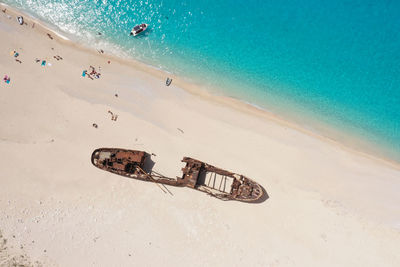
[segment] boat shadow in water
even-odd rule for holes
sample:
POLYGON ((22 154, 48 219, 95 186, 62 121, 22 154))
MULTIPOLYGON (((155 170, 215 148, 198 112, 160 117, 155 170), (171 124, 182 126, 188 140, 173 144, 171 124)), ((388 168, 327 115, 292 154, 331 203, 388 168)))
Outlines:
POLYGON ((147 30, 146 31, 139 34, 135 36, 129 36, 134 38, 137 39, 142 39, 148 37, 154 30, 151 28, 147 28, 147 30))

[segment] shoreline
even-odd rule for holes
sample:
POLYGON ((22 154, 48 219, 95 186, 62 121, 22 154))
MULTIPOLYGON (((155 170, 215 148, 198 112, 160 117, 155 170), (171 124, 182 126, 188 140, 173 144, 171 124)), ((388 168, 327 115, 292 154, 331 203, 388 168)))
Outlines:
MULTIPOLYGON (((266 109, 245 101, 224 95, 217 95, 201 86, 189 82, 187 78, 183 77, 177 76, 167 71, 131 58, 127 59, 122 58, 114 54, 108 54, 105 50, 103 56, 146 73, 158 78, 162 83, 167 76, 172 78, 176 86, 184 90, 205 100, 224 105, 236 110, 257 116, 261 118, 273 121, 285 127, 290 127, 306 134, 337 146, 347 151, 359 154, 368 158, 382 162, 396 169, 400 170, 400 163, 396 160, 384 156, 385 152, 379 153, 380 149, 366 140, 360 139, 354 134, 346 132, 342 129, 337 129, 319 122, 315 119, 309 118, 312 122, 317 124, 315 128, 323 128, 326 132, 330 132, 337 136, 342 135, 342 139, 332 137, 325 135, 318 130, 314 131, 295 122, 287 119, 266 109), (359 146, 349 146, 353 141, 358 141, 359 146)), ((49 31, 53 33, 58 37, 57 40, 65 44, 90 53, 93 55, 99 55, 95 48, 74 41, 62 35, 45 23, 16 8, 0 2, 0 5, 5 6, 17 17, 19 11, 30 21, 34 21, 37 26, 42 28, 41 32, 49 31)))

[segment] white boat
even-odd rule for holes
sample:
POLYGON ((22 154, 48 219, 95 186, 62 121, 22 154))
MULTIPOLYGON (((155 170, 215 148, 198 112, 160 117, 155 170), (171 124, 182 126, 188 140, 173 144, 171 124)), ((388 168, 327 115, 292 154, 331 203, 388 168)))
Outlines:
POLYGON ((166 82, 166 86, 168 86, 172 83, 172 79, 168 77, 167 76, 166 82))
POLYGON ((147 29, 148 25, 149 24, 139 24, 141 25, 136 25, 132 30, 130 33, 130 35, 136 36, 147 29))
POLYGON ((22 16, 18 16, 17 19, 18 23, 21 25, 25 24, 24 23, 24 20, 22 16))

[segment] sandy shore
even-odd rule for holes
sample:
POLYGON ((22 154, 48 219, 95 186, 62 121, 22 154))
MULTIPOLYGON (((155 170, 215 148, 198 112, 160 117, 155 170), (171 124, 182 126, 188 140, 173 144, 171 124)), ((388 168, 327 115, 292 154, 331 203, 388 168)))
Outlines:
POLYGON ((26 25, 20 26, 8 7, 6 13, 0 12, 0 74, 10 76, 10 84, 0 81, 0 114, 2 121, 0 128, 1 169, 0 184, 0 266, 15 261, 48 266, 129 266, 134 265, 157 266, 163 265, 196 266, 400 266, 400 230, 400 171, 396 166, 350 150, 331 142, 307 133, 280 120, 245 107, 235 109, 232 101, 207 95, 192 94, 196 89, 175 76, 171 87, 164 86, 165 74, 136 62, 125 61, 81 47, 59 37, 25 17, 26 25), (164 194, 156 185, 126 178, 102 171, 92 166, 89 155, 98 147, 118 147, 142 150, 153 153, 154 169, 168 176, 180 175, 182 156, 190 156, 247 176, 262 184, 268 193, 269 199, 259 204, 221 201, 191 189, 168 187, 174 196, 164 194), (81 75, 91 65, 101 72, 101 78, 92 80, 81 75), (109 110, 118 115, 118 119, 112 122, 109 110), (16 59, 10 54, 14 49, 20 54, 16 59), (44 59, 47 66, 40 66, 44 59))

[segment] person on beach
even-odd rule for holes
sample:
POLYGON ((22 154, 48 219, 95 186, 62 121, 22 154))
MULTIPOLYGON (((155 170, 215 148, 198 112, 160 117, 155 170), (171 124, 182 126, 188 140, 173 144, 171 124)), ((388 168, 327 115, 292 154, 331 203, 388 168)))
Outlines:
POLYGON ((14 57, 18 57, 19 55, 19 53, 15 51, 14 52, 14 57))
POLYGON ((88 70, 84 70, 82 73, 82 77, 87 77, 91 79, 92 80, 93 80, 93 76, 92 78, 91 75, 86 71, 88 70))
POLYGON ((113 113, 112 111, 108 110, 108 113, 112 114, 111 115, 111 120, 116 121, 118 117, 118 115, 113 113))
POLYGON ((90 74, 91 75, 97 74, 96 73, 95 68, 92 66, 90 66, 91 71, 90 74))
POLYGON ((9 84, 10 82, 10 77, 7 75, 5 75, 3 79, 5 83, 9 84))
POLYGON ((19 55, 19 53, 15 50, 14 50, 10 52, 10 55, 16 57, 20 56, 19 55))

